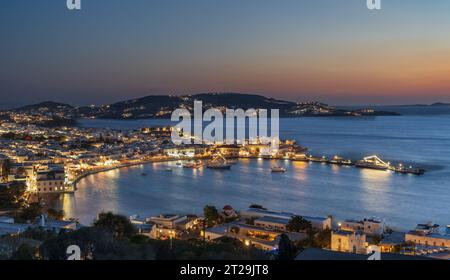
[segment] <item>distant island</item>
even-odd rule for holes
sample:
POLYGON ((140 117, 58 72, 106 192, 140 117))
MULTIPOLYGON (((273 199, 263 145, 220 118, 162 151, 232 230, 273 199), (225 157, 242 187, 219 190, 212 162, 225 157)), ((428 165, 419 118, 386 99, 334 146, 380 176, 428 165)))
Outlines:
POLYGON ((170 118, 172 111, 178 108, 183 108, 193 111, 194 100, 202 100, 204 110, 211 108, 230 109, 234 109, 241 108, 245 110, 250 108, 259 109, 280 109, 280 117, 331 117, 380 116, 389 116, 400 115, 399 113, 386 111, 380 111, 369 108, 355 110, 338 108, 319 102, 308 102, 298 103, 270 98, 259 95, 252 94, 232 93, 200 93, 202 94, 176 96, 172 95, 152 95, 105 105, 97 105, 76 107, 67 104, 54 102, 50 101, 41 103, 3 111, 0 114, 0 118, 12 120, 16 122, 25 121, 26 116, 39 116, 36 122, 43 124, 56 125, 62 123, 70 124, 74 119, 81 118, 116 119, 124 120, 127 119, 170 118))
POLYGON ((427 104, 421 104, 405 105, 399 105, 397 106, 410 107, 446 107, 450 106, 450 103, 436 102, 437 103, 427 104))

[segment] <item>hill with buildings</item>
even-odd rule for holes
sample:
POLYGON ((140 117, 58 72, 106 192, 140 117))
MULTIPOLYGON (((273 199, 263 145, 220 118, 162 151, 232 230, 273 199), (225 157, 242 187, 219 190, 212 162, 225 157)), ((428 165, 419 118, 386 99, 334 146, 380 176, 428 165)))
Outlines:
POLYGON ((353 110, 349 109, 336 108, 320 102, 310 102, 298 103, 271 98, 253 94, 231 93, 201 93, 193 95, 152 95, 105 105, 98 105, 75 107, 67 104, 52 102, 45 102, 33 105, 26 106, 3 112, 3 114, 14 113, 18 113, 35 116, 38 115, 44 115, 48 117, 53 117, 73 119, 80 118, 121 119, 169 118, 174 110, 178 108, 184 108, 192 112, 193 111, 194 101, 202 101, 204 110, 211 108, 217 108, 223 111, 227 108, 232 109, 241 108, 245 110, 252 108, 257 109, 280 109, 280 117, 310 117, 333 116, 365 116, 398 115, 398 113, 383 111, 378 111, 370 108, 353 110))

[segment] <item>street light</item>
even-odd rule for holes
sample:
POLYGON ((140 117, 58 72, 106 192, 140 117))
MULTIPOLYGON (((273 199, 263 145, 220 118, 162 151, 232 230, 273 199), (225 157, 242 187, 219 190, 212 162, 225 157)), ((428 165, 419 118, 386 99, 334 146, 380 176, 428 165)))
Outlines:
POLYGON ((169 231, 170 246, 170 250, 172 250, 173 246, 173 236, 175 233, 174 231, 170 230, 169 231))

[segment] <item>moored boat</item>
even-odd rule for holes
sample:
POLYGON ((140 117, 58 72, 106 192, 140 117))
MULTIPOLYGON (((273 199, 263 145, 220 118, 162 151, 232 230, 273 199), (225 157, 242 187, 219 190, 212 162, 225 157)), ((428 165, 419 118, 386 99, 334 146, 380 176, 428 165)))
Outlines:
POLYGON ((391 167, 390 163, 387 163, 383 161, 377 156, 373 155, 375 156, 372 156, 366 157, 361 160, 357 161, 355 164, 356 167, 372 169, 385 171, 391 169, 391 167))
POLYGON ((192 168, 194 169, 199 168, 203 166, 203 163, 201 161, 197 161, 195 162, 188 162, 184 164, 183 165, 184 168, 192 168))
POLYGON ((411 166, 407 167, 406 167, 401 164, 400 163, 397 167, 393 168, 394 171, 399 173, 406 174, 422 175, 425 173, 425 169, 419 168, 415 168, 411 166))
POLYGON ((345 159, 336 155, 336 156, 333 157, 330 161, 331 164, 346 165, 354 165, 354 164, 351 160, 347 159, 345 159))
POLYGON ((314 157, 310 155, 308 159, 310 160, 308 161, 314 162, 325 163, 329 163, 329 162, 326 158, 325 156, 319 157, 314 157))
POLYGON ((215 155, 212 160, 207 163, 206 167, 210 169, 228 170, 231 168, 231 164, 227 162, 227 160, 220 154, 215 155))
POLYGON ((287 171, 285 168, 279 166, 275 166, 271 168, 271 172, 276 173, 283 173, 287 171))

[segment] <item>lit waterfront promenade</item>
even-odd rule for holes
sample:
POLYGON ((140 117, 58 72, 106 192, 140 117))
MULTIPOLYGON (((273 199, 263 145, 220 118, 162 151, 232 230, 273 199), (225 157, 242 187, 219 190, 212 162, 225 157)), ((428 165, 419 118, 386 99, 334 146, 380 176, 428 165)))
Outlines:
MULTIPOLYGON (((160 162, 183 161, 187 161, 208 160, 214 157, 209 155, 207 156, 180 157, 162 156, 158 156, 148 157, 141 160, 127 160, 118 164, 114 164, 104 167, 93 168, 82 172, 76 176, 74 180, 71 183, 75 192, 76 188, 76 184, 83 178, 87 176, 101 172, 104 172, 116 169, 145 164, 160 162)), ((312 162, 326 164, 338 165, 355 166, 355 163, 348 160, 337 161, 333 159, 329 160, 324 157, 319 158, 317 157, 301 155, 301 157, 295 156, 291 157, 285 156, 264 156, 249 155, 245 156, 231 157, 234 159, 252 159, 275 160, 284 160, 306 162, 312 162)), ((378 169, 381 171, 391 171, 401 173, 407 173, 419 175, 423 174, 424 170, 421 174, 415 172, 416 169, 412 169, 404 171, 395 167, 388 166, 384 169, 378 169)), ((372 167, 366 167, 360 164, 359 168, 376 169, 372 167)))

